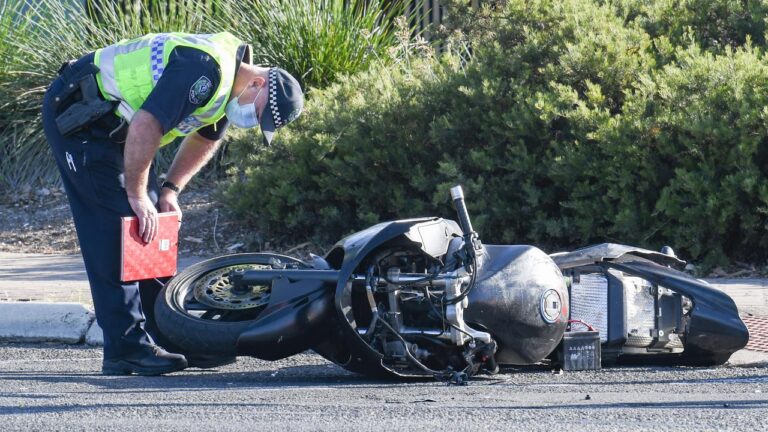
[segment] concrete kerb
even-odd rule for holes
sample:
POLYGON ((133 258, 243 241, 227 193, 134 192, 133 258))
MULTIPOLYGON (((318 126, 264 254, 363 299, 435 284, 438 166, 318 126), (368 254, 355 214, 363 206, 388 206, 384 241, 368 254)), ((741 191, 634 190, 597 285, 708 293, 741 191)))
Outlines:
POLYGON ((84 343, 95 346, 103 346, 103 333, 96 320, 93 311, 85 305, 78 303, 58 303, 18 302, 16 303, 0 303, 0 342, 53 342, 69 344, 77 344, 84 343))
POLYGON ((95 321, 94 313, 82 304, 76 303, 50 303, 21 302, 17 303, 0 303, 0 341, 11 342, 58 342, 72 344, 80 343, 84 341, 87 332, 95 321))

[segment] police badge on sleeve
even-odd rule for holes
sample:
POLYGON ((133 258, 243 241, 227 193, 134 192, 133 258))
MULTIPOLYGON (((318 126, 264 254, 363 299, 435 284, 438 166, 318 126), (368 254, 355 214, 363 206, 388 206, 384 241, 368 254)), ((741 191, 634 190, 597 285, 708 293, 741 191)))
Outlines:
POLYGON ((201 104, 209 95, 212 89, 212 83, 210 79, 205 76, 201 76, 191 87, 189 97, 190 102, 197 105, 201 104))

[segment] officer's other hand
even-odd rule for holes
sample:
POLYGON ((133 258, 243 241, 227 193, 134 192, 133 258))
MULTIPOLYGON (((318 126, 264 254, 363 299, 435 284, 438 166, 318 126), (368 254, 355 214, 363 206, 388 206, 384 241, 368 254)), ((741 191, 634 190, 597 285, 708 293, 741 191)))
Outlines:
POLYGON ((182 213, 178 201, 178 194, 172 190, 165 188, 163 188, 158 202, 161 213, 172 212, 176 212, 178 215, 178 220, 180 224, 182 220, 182 213))
POLYGON ((137 197, 128 197, 129 202, 134 212, 138 218, 139 224, 139 236, 147 243, 151 242, 156 237, 158 226, 158 218, 157 211, 154 205, 147 195, 145 194, 137 197))

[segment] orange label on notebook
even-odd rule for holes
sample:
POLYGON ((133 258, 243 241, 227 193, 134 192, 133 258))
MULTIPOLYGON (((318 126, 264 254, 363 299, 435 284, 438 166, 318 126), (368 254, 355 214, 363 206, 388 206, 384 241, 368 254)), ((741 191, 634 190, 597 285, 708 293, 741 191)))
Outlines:
POLYGON ((176 274, 177 267, 178 235, 180 224, 177 212, 158 213, 158 233, 150 243, 145 243, 139 235, 139 223, 137 217, 123 217, 121 231, 122 246, 121 251, 121 281, 125 282, 172 276, 176 274))

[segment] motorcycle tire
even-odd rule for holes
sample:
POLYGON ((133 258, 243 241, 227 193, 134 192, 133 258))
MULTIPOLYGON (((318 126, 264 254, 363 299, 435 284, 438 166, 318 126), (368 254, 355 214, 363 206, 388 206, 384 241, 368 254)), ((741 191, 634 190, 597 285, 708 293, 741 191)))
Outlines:
POLYGON ((300 267, 308 268, 309 266, 299 259, 282 255, 263 253, 246 253, 217 257, 190 266, 172 278, 161 291, 155 304, 155 318, 160 332, 173 343, 187 352, 192 352, 226 356, 236 356, 236 343, 241 333, 250 326, 257 317, 241 321, 220 321, 212 319, 204 319, 189 313, 180 302, 189 294, 195 283, 210 273, 234 266, 261 265, 269 265, 274 259, 278 259, 283 263, 296 264, 300 267))

